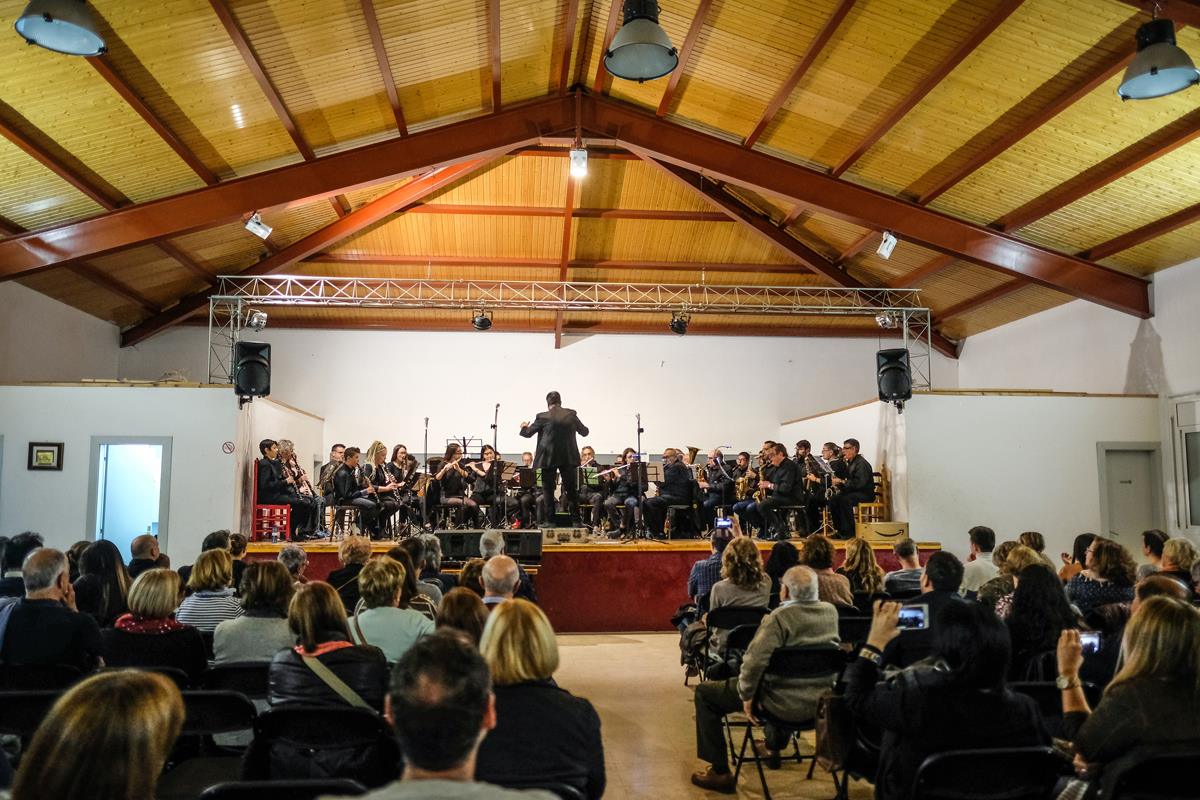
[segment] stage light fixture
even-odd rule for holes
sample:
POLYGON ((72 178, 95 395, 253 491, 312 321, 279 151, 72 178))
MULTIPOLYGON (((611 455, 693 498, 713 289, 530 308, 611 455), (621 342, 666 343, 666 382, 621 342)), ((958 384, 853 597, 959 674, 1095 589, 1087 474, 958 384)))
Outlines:
POLYGON ((244 225, 247 230, 265 241, 271 235, 273 228, 262 221, 260 213, 256 211, 247 220, 244 225))
POLYGON ((617 77, 636 81, 640 83, 667 75, 677 67, 679 62, 678 51, 672 44, 668 35, 659 24, 659 3, 655 0, 625 0, 623 7, 623 24, 614 37, 604 55, 604 64, 609 73, 617 77))
POLYGON ((681 312, 673 312, 669 326, 670 330, 676 334, 681 336, 686 334, 690 320, 690 316, 681 312))
POLYGON ((95 19, 84 0, 32 0, 14 23, 15 30, 29 44, 67 55, 96 56, 104 54, 107 50, 104 40, 97 31, 95 19))
POLYGON ((569 169, 571 177, 578 179, 586 177, 588 170, 588 157, 587 150, 581 146, 576 146, 569 151, 570 167, 569 169))
POLYGON ((1117 91, 1122 100, 1136 100, 1157 98, 1183 90, 1200 82, 1200 74, 1187 53, 1176 45, 1174 22, 1168 19, 1158 19, 1156 14, 1154 19, 1139 28, 1136 35, 1137 53, 1128 67, 1117 91))
POLYGON ((471 324, 474 329, 480 331, 485 331, 490 329, 493 325, 491 312, 481 309, 473 316, 471 324))
POLYGON ((882 329, 894 329, 898 326, 899 322, 895 314, 888 312, 881 312, 875 316, 875 320, 878 326, 882 329))
POLYGON ((267 326, 268 316, 266 312, 259 310, 250 311, 247 321, 247 327, 257 332, 261 332, 267 326))
POLYGON ((890 231, 884 231, 879 245, 876 252, 880 256, 886 260, 890 258, 898 242, 897 238, 890 231))

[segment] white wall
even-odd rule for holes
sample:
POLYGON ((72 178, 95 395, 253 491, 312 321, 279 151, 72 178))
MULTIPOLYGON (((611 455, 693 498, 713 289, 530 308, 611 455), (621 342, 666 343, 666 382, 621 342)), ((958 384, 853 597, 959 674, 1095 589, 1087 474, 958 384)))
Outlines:
POLYGON ((174 564, 192 563, 204 535, 215 529, 234 528, 236 457, 222 452, 223 442, 237 442, 238 415, 235 399, 227 388, 165 388, 0 386, 0 430, 4 448, 0 486, 0 533, 11 535, 28 529, 42 533, 48 545, 64 548, 86 536, 91 436, 139 436, 172 437, 172 463, 167 550, 174 564), (62 472, 27 471, 27 446, 30 440, 65 443, 62 472))
POLYGON ((112 379, 117 373, 119 333, 116 326, 59 302, 13 281, 0 283, 0 383, 13 383, 27 381, 76 381, 83 377, 112 379))

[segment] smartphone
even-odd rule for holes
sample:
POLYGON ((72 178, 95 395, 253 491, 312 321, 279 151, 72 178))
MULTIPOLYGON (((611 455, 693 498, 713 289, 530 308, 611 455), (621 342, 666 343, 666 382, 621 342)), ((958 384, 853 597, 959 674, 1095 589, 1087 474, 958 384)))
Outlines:
POLYGON ((715 519, 715 529, 731 529, 733 525, 733 520, 729 517, 721 517, 715 519))
POLYGON ((1080 633, 1080 639, 1083 654, 1088 655, 1094 654, 1100 651, 1102 644, 1102 636, 1100 631, 1086 631, 1080 633))
POLYGON ((898 627, 901 631, 908 630, 924 630, 928 628, 929 608, 927 604, 916 604, 918 605, 905 606, 901 608, 899 612, 898 627))

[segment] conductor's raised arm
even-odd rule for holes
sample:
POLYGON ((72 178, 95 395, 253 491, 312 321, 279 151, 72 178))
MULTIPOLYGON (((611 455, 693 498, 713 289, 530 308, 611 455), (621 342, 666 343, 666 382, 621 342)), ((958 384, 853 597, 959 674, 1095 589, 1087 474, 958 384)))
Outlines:
POLYGON ((585 437, 589 435, 589 429, 576 415, 575 420, 576 431, 581 435, 585 437))

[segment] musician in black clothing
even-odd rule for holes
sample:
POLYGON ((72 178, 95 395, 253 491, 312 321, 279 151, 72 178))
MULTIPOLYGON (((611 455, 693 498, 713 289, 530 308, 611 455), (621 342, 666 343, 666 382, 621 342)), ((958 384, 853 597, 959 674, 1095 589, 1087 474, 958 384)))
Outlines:
MULTIPOLYGON (((520 523, 520 527, 524 529, 531 528, 536 520, 544 518, 544 514, 542 510, 544 499, 542 493, 531 488, 522 488, 520 482, 520 469, 533 470, 533 454, 527 451, 522 453, 522 465, 509 481, 509 487, 516 490, 516 499, 518 507, 517 515, 520 523)), ((535 471, 535 486, 537 476, 535 471)))
POLYGON ((783 506, 802 505, 800 471, 796 463, 787 457, 786 446, 776 443, 767 453, 771 468, 768 478, 760 482, 760 488, 767 489, 768 495, 759 505, 759 511, 764 520, 765 538, 782 540, 790 537, 783 506))
POLYGON ((462 462, 463 452, 461 446, 452 442, 447 448, 441 467, 435 476, 440 488, 440 502, 441 506, 464 507, 464 522, 470 527, 479 527, 479 508, 477 502, 467 496, 467 490, 473 486, 474 473, 468 471, 462 462))
POLYGON ((398 443, 393 449, 390 460, 385 466, 392 482, 397 485, 396 493, 400 500, 401 506, 399 513, 403 515, 403 521, 409 522, 420 517, 420 499, 414 491, 415 484, 420 475, 417 461, 414 456, 408 454, 406 446, 398 443))
POLYGON ((379 522, 380 506, 376 499, 377 489, 368 481, 360 481, 360 461, 361 451, 356 447, 347 447, 344 452, 342 463, 333 476, 333 493, 337 506, 356 506, 360 511, 363 529, 376 533, 380 528, 379 522))
POLYGON ((515 500, 506 496, 500 486, 499 468, 500 462, 496 461, 496 451, 489 445, 484 445, 481 451, 481 460, 469 464, 468 468, 473 473, 475 478, 471 498, 477 505, 490 505, 490 520, 493 527, 500 527, 516 504, 515 500))
POLYGON ((844 477, 833 477, 832 482, 836 491, 828 503, 838 539, 853 539, 856 533, 854 515, 855 507, 862 502, 873 502, 875 495, 873 468, 859 452, 859 442, 853 438, 845 440, 842 453, 846 471, 844 477))
POLYGON ((595 476, 602 468, 595 458, 594 448, 585 445, 581 450, 580 475, 580 505, 591 507, 591 528, 599 528, 605 498, 600 482, 595 476))
POLYGON ((686 505, 690 508, 693 501, 693 474, 691 469, 681 461, 679 450, 668 448, 663 452, 663 480, 660 485, 658 496, 646 499, 643 504, 646 521, 652 538, 665 538, 664 528, 668 506, 673 505, 686 505))
POLYGON ((538 435, 533 466, 541 470, 545 515, 548 519, 554 506, 554 493, 558 475, 562 478, 562 494, 564 510, 570 515, 572 524, 579 525, 578 494, 576 484, 576 467, 581 462, 575 434, 587 437, 590 431, 581 421, 573 409, 563 408, 561 398, 557 391, 550 391, 546 397, 548 410, 537 415, 532 423, 522 422, 519 435, 526 438, 538 435))
POLYGON ((610 521, 610 530, 618 530, 624 534, 640 522, 639 502, 649 483, 644 477, 639 488, 631 478, 629 465, 639 460, 634 448, 626 448, 618 458, 612 472, 601 479, 607 487, 608 495, 603 504, 610 521))
POLYGON ((705 530, 713 527, 717 507, 730 505, 734 490, 733 478, 723 460, 723 455, 719 449, 714 449, 709 454, 708 461, 704 469, 704 476, 699 485, 705 496, 701 508, 701 520, 705 530))
POLYGON ((315 500, 300 496, 293 477, 286 475, 279 457, 279 449, 277 441, 266 439, 261 441, 259 446, 262 457, 259 461, 257 475, 257 492, 259 505, 290 505, 290 516, 289 535, 298 529, 307 531, 313 527, 316 510, 315 500))
POLYGON ((386 528, 393 517, 403 509, 403 501, 398 491, 399 485, 386 467, 385 460, 387 454, 386 447, 381 441, 374 441, 367 451, 366 457, 368 463, 363 470, 370 482, 376 489, 375 498, 380 506, 379 524, 380 528, 376 535, 386 528))

